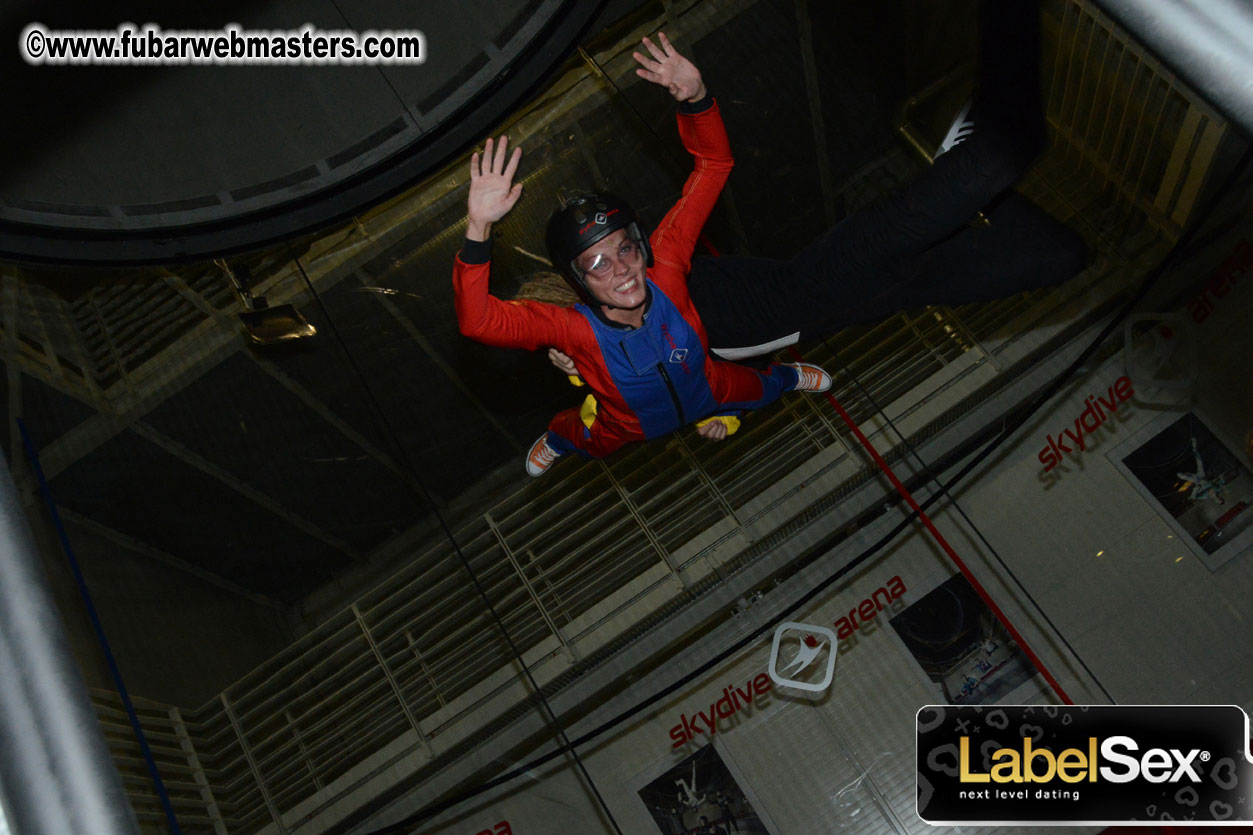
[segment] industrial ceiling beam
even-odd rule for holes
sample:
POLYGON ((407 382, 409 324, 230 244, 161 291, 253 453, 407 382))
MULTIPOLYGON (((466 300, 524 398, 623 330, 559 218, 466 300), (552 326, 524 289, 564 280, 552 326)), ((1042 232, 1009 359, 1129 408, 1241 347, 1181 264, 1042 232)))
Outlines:
POLYGON ((827 150, 827 141, 822 106, 822 92, 817 69, 814 47, 813 29, 808 11, 808 0, 796 0, 798 46, 804 72, 805 91, 809 106, 820 186, 823 197, 824 218, 828 226, 833 226, 838 219, 836 211, 836 196, 833 187, 830 161, 827 150))
POLYGON ((177 441, 164 435, 141 421, 135 421, 130 428, 137 435, 149 441, 180 460, 208 475, 299 530, 355 561, 362 556, 344 541, 330 534, 218 465, 204 458, 177 441))
MULTIPOLYGON (((515 452, 523 452, 522 447, 518 439, 511 434, 474 391, 433 346, 417 325, 383 294, 371 293, 373 297, 410 337, 414 342, 443 373, 452 384, 476 409, 480 414, 499 434, 515 452)), ((366 277, 358 274, 357 278, 364 288, 368 288, 370 284, 366 277)))
MULTIPOLYGON (((115 352, 114 360, 123 376, 115 391, 107 397, 108 409, 82 422, 40 453, 43 465, 49 481, 110 440, 134 422, 183 390, 237 351, 242 343, 235 328, 223 328, 218 318, 208 317, 190 329, 141 366, 128 372, 115 352)), ((277 305, 296 301, 303 296, 304 286, 275 279, 265 292, 271 303, 277 305)), ((316 288, 325 289, 341 279, 342 273, 311 276, 316 288)), ((103 317, 100 326, 108 333, 103 317)))
MULTIPOLYGON (((338 415, 325 403, 280 369, 278 365, 264 358, 257 351, 246 351, 246 355, 268 375, 298 398, 307 406, 368 455, 400 478, 416 488, 412 475, 398 465, 393 458, 377 447, 338 415)), ((238 320, 231 315, 217 310, 199 293, 194 290, 180 278, 171 276, 165 279, 167 285, 174 289, 206 315, 218 321, 225 331, 233 331, 238 325, 238 320)))
POLYGON ((109 541, 129 551, 195 577, 234 595, 244 598, 280 613, 292 624, 296 623, 296 608, 263 594, 246 588, 185 560, 65 507, 59 506, 58 512, 70 528, 82 529, 109 541))

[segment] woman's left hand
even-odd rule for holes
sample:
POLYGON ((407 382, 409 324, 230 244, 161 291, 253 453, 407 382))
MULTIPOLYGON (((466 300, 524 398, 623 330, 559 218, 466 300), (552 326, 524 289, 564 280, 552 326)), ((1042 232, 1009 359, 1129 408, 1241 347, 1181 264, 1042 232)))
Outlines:
POLYGON ((702 437, 708 440, 720 441, 726 439, 728 435, 727 425, 721 420, 716 419, 697 427, 697 433, 702 437))
POLYGON ((642 65, 635 71, 639 77, 665 87, 677 101, 696 102, 704 98, 707 93, 700 72, 692 62, 675 50, 664 32, 658 32, 659 46, 646 37, 641 40, 652 58, 635 51, 632 56, 642 65))

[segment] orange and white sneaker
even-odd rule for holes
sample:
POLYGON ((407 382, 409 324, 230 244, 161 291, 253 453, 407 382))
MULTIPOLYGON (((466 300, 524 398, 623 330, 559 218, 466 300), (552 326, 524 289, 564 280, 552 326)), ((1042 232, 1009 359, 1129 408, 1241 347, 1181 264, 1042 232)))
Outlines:
POLYGON ((817 365, 806 363, 792 363, 786 365, 797 371, 799 378, 796 387, 792 390, 816 393, 824 392, 830 389, 832 385, 832 379, 826 371, 817 365))
POLYGON ((560 455, 547 442, 547 431, 531 446, 526 462, 526 470, 529 476, 536 477, 543 475, 551 466, 560 455))

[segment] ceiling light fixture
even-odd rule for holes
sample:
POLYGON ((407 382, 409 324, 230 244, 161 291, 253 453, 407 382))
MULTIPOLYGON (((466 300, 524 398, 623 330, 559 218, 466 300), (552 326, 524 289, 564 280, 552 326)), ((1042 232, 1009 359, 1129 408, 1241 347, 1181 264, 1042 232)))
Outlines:
POLYGON ((222 269, 229 281, 243 310, 238 314, 246 332, 254 345, 266 345, 314 336, 317 332, 316 328, 306 320, 291 303, 270 307, 264 296, 252 296, 249 286, 252 280, 250 269, 246 265, 240 264, 233 268, 223 259, 218 259, 214 262, 222 269))

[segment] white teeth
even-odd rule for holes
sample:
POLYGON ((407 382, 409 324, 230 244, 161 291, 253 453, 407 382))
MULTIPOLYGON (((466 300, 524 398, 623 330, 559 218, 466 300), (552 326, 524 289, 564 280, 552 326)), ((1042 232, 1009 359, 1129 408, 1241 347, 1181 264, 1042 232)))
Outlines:
POLYGON ((633 279, 615 288, 615 292, 623 293, 632 289, 636 286, 637 280, 633 279))

